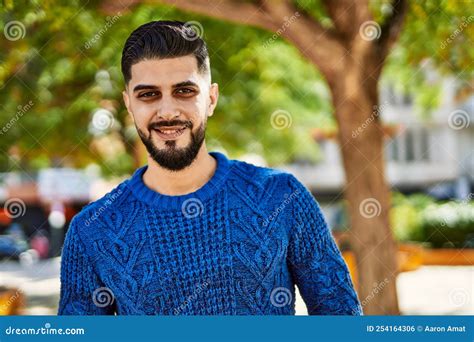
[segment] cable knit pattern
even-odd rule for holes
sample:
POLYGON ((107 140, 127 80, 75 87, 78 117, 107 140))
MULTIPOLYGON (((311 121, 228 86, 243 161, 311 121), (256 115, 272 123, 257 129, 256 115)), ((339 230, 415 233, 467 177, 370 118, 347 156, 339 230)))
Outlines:
POLYGON ((61 291, 58 315, 295 315, 295 285, 299 289, 310 315, 361 315, 362 311, 346 265, 336 245, 318 204, 305 187, 292 175, 274 169, 259 167, 240 161, 227 159, 222 153, 212 152, 212 156, 217 160, 217 167, 213 176, 203 187, 192 193, 181 196, 167 196, 151 190, 143 183, 142 176, 146 169, 146 165, 102 198, 88 205, 72 220, 63 249, 61 265, 61 291))

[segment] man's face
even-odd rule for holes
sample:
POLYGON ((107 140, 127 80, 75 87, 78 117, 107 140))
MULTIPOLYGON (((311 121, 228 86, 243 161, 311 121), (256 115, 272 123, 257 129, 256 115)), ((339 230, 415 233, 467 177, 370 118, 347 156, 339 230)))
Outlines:
POLYGON ((207 118, 212 115, 217 102, 218 94, 218 84, 210 84, 210 76, 199 73, 196 58, 191 55, 177 58, 144 60, 131 66, 131 78, 123 94, 125 104, 133 119, 139 135, 151 156, 159 165, 170 170, 177 171, 189 166, 195 158, 204 140, 207 118))

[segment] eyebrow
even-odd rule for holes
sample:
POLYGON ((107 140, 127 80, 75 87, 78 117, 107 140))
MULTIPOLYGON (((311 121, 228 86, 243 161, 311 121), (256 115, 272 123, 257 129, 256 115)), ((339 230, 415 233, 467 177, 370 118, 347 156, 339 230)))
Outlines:
MULTIPOLYGON (((139 84, 133 88, 133 92, 136 92, 140 90, 156 90, 160 88, 160 87, 154 85, 144 84, 139 84)), ((199 88, 199 87, 195 82, 188 80, 173 85, 172 88, 177 88, 187 86, 194 86, 199 88)))

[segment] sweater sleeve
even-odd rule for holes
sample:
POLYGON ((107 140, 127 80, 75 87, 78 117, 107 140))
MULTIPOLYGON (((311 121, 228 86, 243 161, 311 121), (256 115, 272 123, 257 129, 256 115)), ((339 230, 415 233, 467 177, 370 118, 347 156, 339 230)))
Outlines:
POLYGON ((293 224, 288 257, 290 269, 302 297, 307 307, 309 315, 363 315, 362 310, 349 273, 348 268, 336 244, 318 203, 311 194, 295 177, 291 176, 290 182, 294 194, 293 209, 293 224))
POLYGON ((61 280, 58 315, 113 315, 115 310, 113 304, 114 299, 113 294, 100 280, 93 268, 89 257, 86 253, 86 249, 80 238, 76 221, 74 218, 67 233, 62 251, 60 280, 61 280))

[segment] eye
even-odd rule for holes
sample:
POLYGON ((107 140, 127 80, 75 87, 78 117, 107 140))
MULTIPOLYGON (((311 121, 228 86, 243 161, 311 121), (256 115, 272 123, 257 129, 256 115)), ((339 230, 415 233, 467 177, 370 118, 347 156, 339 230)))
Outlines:
POLYGON ((176 90, 176 93, 180 95, 186 95, 184 96, 193 95, 195 92, 195 90, 191 88, 180 88, 176 90))
POLYGON ((153 97, 158 95, 158 93, 154 91, 152 91, 148 92, 142 93, 137 96, 140 98, 148 98, 153 97))

